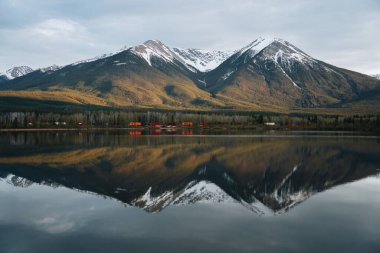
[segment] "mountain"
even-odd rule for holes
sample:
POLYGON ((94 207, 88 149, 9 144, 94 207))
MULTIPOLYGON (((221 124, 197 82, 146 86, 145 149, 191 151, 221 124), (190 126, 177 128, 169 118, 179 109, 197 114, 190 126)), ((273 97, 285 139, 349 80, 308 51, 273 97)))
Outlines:
POLYGON ((106 104, 112 106, 126 106, 137 105, 141 107, 181 108, 196 106, 203 103, 211 106, 221 104, 219 101, 210 97, 209 93, 199 88, 196 83, 198 70, 189 65, 170 48, 156 40, 150 40, 140 45, 128 48, 118 53, 92 60, 71 64, 51 73, 36 71, 2 85, 1 90, 23 91, 30 90, 64 92, 73 97, 73 91, 87 94, 92 99, 86 99, 85 103, 91 103, 96 100, 102 100, 106 104))
POLYGON ((167 138, 158 138, 153 137, 139 138, 115 138, 111 133, 109 138, 95 138, 97 133, 85 133, 79 137, 73 133, 65 136, 65 143, 70 145, 56 145, 63 140, 58 138, 44 146, 42 139, 46 137, 30 138, 14 134, 6 136, 11 144, 0 148, 0 177, 13 185, 27 187, 31 182, 48 185, 54 187, 61 185, 72 189, 94 193, 116 199, 128 205, 139 207, 149 212, 159 212, 169 206, 202 203, 222 203, 232 205, 240 205, 259 215, 287 212, 310 197, 333 187, 379 174, 378 170, 380 163, 376 141, 371 139, 353 140, 349 138, 306 138, 301 140, 297 138, 276 138, 263 141, 249 138, 233 138, 223 141, 217 138, 192 137, 184 139, 179 137, 167 138))
POLYGON ((107 106, 170 109, 191 109, 195 110, 224 109, 285 112, 296 110, 324 109, 369 112, 380 111, 380 105, 376 101, 380 94, 380 81, 372 77, 336 67, 315 59, 287 41, 280 39, 260 38, 237 51, 207 51, 196 49, 183 49, 170 47, 157 40, 150 40, 138 46, 124 48, 118 52, 104 55, 47 71, 39 70, 3 83, 0 88, 0 96, 25 97, 39 99, 49 97, 58 101, 107 106))
POLYGON ((236 199, 230 195, 218 185, 210 181, 204 180, 199 181, 195 180, 189 182, 185 187, 172 191, 168 191, 155 196, 151 193, 152 187, 149 188, 145 194, 132 200, 131 204, 138 207, 142 208, 146 211, 151 212, 158 212, 171 205, 176 206, 187 205, 199 203, 208 204, 222 203, 227 204, 240 204, 258 215, 273 214, 273 211, 259 201, 255 199, 248 203, 241 199, 236 199))
POLYGON ((10 80, 4 75, 0 75, 0 84, 5 83, 10 80))
POLYGON ((379 89, 379 82, 365 75, 338 68, 313 58, 287 41, 280 39, 259 38, 237 52, 215 69, 205 75, 204 79, 208 90, 213 93, 245 101, 255 101, 261 104, 269 104, 284 107, 319 107, 330 106, 360 98, 367 92, 371 90, 379 89))
POLYGON ((24 178, 13 175, 8 175, 5 179, 6 182, 17 187, 26 188, 32 185, 33 183, 33 182, 28 180, 24 178))
POLYGON ((375 75, 372 76, 380 80, 380 74, 377 74, 375 75))
POLYGON ((15 67, 12 68, 7 70, 4 74, 0 73, 0 82, 4 83, 10 80, 12 80, 34 72, 51 73, 55 71, 60 69, 62 67, 55 65, 51 65, 51 66, 40 68, 36 70, 34 70, 31 68, 27 66, 23 66, 15 67))
POLYGON ((33 69, 28 66, 17 66, 19 67, 14 67, 5 71, 4 73, 0 73, 0 82, 4 82, 8 80, 12 80, 12 79, 20 77, 32 72, 33 72, 33 69))

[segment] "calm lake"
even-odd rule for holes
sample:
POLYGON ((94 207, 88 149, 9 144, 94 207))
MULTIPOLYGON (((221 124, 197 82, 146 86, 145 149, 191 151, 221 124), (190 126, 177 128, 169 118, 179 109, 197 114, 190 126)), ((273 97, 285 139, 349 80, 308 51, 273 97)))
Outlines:
POLYGON ((60 132, 0 132, 0 253, 83 252, 380 252, 380 138, 353 134, 312 132, 254 134, 247 132, 220 132, 213 134, 184 131, 173 133, 128 131, 60 132))

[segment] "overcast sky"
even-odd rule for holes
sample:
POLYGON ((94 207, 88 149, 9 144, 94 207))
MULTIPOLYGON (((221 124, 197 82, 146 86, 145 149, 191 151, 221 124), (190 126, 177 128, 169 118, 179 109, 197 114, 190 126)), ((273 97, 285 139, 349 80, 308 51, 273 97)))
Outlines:
POLYGON ((289 41, 313 57, 338 66, 369 74, 380 73, 380 0, 229 0, 65 0, 0 0, 0 72, 14 66, 27 65, 35 68, 48 66, 54 64, 63 65, 117 50, 126 45, 138 45, 149 39, 158 39, 170 46, 210 49, 238 49, 260 36, 278 37, 289 41))

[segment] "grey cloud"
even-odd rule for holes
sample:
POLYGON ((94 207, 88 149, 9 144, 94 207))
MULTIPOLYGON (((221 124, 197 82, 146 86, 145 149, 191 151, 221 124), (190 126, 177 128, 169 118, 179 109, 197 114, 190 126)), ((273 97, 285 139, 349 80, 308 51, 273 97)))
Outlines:
POLYGON ((291 0, 287 1, 277 0, 242 0, 238 1, 216 0, 189 1, 179 0, 133 0, 125 1, 119 0, 111 1, 101 0, 97 1, 51 0, 5 0, 0 2, 0 71, 16 65, 29 65, 39 67, 54 64, 67 64, 74 61, 117 50, 125 45, 134 45, 156 37, 171 46, 224 49, 238 49, 261 35, 283 38, 293 43, 314 57, 338 66, 370 74, 380 72, 380 34, 378 30, 380 26, 380 0, 339 0, 335 1, 325 0, 291 0))

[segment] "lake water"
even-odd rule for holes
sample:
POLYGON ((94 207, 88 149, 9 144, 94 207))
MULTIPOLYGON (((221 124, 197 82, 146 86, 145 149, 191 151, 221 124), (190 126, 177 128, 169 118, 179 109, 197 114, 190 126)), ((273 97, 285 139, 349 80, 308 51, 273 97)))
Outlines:
POLYGON ((79 132, 0 132, 0 253, 37 252, 261 252, 380 252, 380 138, 337 133, 279 133, 234 135, 193 135, 189 132, 182 132, 178 135, 146 135, 129 131, 119 131, 79 132))

